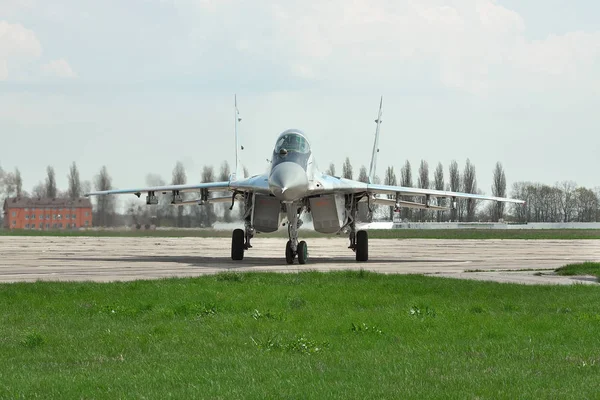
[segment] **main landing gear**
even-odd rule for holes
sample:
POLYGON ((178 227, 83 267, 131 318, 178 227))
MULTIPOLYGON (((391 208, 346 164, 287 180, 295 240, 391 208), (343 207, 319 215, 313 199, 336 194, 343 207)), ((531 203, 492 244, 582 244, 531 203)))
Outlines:
POLYGON ((252 224, 251 215, 253 207, 252 197, 248 194, 246 194, 244 200, 244 210, 245 208, 244 219, 245 229, 235 229, 232 234, 231 256, 232 260, 243 260, 245 250, 252 248, 250 241, 254 236, 255 230, 252 224))
POLYGON ((353 250, 355 253, 357 262, 364 262, 368 261, 368 234, 365 230, 356 231, 356 223, 358 212, 358 206, 361 196, 353 195, 349 195, 346 199, 346 214, 348 217, 345 227, 350 230, 349 234, 350 244, 348 248, 353 250))
MULTIPOLYGON (((286 244, 285 253, 285 257, 287 264, 293 264, 297 256, 298 263, 302 265, 307 263, 309 256, 307 242, 298 240, 298 229, 302 223, 300 217, 305 208, 305 204, 301 202, 292 202, 284 204, 288 222, 288 235, 289 239, 286 244)), ((346 197, 346 220, 342 229, 345 232, 349 232, 349 238, 350 242, 349 249, 355 251, 356 262, 364 262, 368 261, 368 233, 363 230, 356 231, 356 219, 358 211, 358 201, 362 198, 357 195, 350 195, 346 197)), ((246 195, 245 208, 245 229, 237 229, 233 231, 232 237, 231 256, 232 260, 243 260, 245 251, 252 247, 250 241, 255 232, 250 215, 253 209, 253 205, 250 197, 246 195)))

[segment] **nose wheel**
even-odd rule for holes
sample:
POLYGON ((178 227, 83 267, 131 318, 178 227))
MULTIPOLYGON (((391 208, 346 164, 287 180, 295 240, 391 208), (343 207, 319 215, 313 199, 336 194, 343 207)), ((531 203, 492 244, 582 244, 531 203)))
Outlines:
POLYGON ((295 253, 292 247, 292 241, 288 240, 285 253, 286 259, 287 264, 292 265, 297 255, 299 264, 305 264, 308 260, 308 247, 306 241, 300 241, 297 246, 297 250, 295 253))

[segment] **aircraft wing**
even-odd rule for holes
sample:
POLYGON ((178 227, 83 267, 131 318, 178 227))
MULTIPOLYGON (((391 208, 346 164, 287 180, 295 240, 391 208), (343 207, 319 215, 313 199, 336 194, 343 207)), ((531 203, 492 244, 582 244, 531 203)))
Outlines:
POLYGON ((460 198, 480 200, 485 200, 503 202, 507 202, 519 204, 524 204, 526 201, 521 200, 474 194, 458 192, 445 191, 397 186, 382 185, 376 184, 367 184, 367 191, 376 194, 384 194, 404 196, 425 197, 430 197, 460 198))
POLYGON ((139 196, 142 193, 154 192, 159 193, 164 193, 177 191, 181 193, 186 192, 197 192, 204 189, 210 191, 224 191, 230 189, 228 180, 221 182, 212 182, 196 184, 170 185, 147 187, 127 189, 118 189, 102 191, 96 191, 84 194, 87 196, 108 195, 115 194, 135 194, 139 196))
POLYGON ((199 192, 203 191, 214 192, 234 191, 243 192, 268 192, 268 178, 264 175, 260 175, 237 181, 208 182, 206 183, 177 185, 169 185, 123 189, 118 189, 102 191, 96 191, 84 194, 87 196, 109 195, 126 194, 134 194, 139 196, 143 193, 147 193, 152 192, 157 194, 160 193, 177 192, 181 193, 190 192, 199 192))

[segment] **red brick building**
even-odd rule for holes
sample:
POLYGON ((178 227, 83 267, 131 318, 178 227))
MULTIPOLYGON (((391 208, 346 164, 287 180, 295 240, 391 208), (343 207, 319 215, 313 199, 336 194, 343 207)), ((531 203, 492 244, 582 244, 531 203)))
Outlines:
POLYGON ((32 198, 9 198, 5 200, 3 209, 4 213, 4 229, 11 229, 62 230, 69 229, 73 229, 92 226, 92 206, 91 201, 87 198, 72 199, 32 198))

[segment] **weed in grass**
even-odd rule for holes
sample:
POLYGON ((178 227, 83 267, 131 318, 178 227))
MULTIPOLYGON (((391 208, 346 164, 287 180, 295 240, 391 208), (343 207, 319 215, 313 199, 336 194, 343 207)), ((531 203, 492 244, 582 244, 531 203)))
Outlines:
POLYGON ((217 281, 238 282, 242 282, 243 279, 243 275, 239 273, 235 272, 224 272, 217 274, 215 277, 217 281))
POLYGON ((216 306, 213 304, 207 305, 195 303, 191 303, 187 304, 181 304, 173 308, 173 312, 175 316, 181 316, 186 317, 191 316, 199 318, 206 316, 214 316, 217 312, 216 306))
POLYGON ((345 271, 345 276, 349 278, 365 279, 371 275, 373 273, 362 268, 357 271, 355 270, 349 270, 345 271))
POLYGON ((518 306, 511 304, 506 304, 503 306, 503 310, 506 312, 516 312, 520 311, 520 308, 518 306))
POLYGON ((280 314, 272 313, 271 312, 261 313, 259 310, 255 309, 252 314, 252 318, 256 320, 263 319, 278 320, 282 320, 282 318, 280 314))
POLYGON ((579 321, 594 322, 600 322, 600 314, 596 313, 579 313, 578 312, 577 317, 579 321))
POLYGON ((318 353, 329 346, 329 342, 318 342, 307 338, 303 336, 298 336, 297 338, 283 342, 278 336, 270 336, 265 339, 258 339, 251 336, 252 343, 259 348, 266 351, 284 351, 309 355, 318 353))
POLYGON ((418 318, 432 317, 433 318, 437 316, 436 310, 427 306, 425 308, 423 311, 416 305, 411 307, 409 311, 409 315, 418 318))
POLYGON ((296 339, 288 343, 286 347, 288 351, 293 352, 304 354, 313 354, 321 352, 325 348, 330 345, 326 342, 319 342, 312 340, 306 338, 301 336, 296 339))
POLYGON ((36 331, 32 331, 27 333, 21 341, 21 344, 25 347, 30 348, 34 348, 42 346, 45 342, 45 341, 44 337, 38 332, 36 331))
POLYGON ((288 300, 289 307, 292 309, 298 309, 302 308, 306 305, 306 301, 302 298, 298 297, 296 297, 288 300))
POLYGON ((478 305, 471 307, 470 312, 476 314, 481 314, 486 312, 486 310, 481 306, 478 305))
POLYGON ((381 329, 374 325, 370 326, 365 323, 352 323, 351 326, 351 330, 353 333, 362 334, 369 333, 381 335, 383 333, 381 329))
POLYGON ((558 308, 556 312, 559 314, 568 314, 572 313, 572 312, 571 308, 565 307, 563 308, 558 308))

